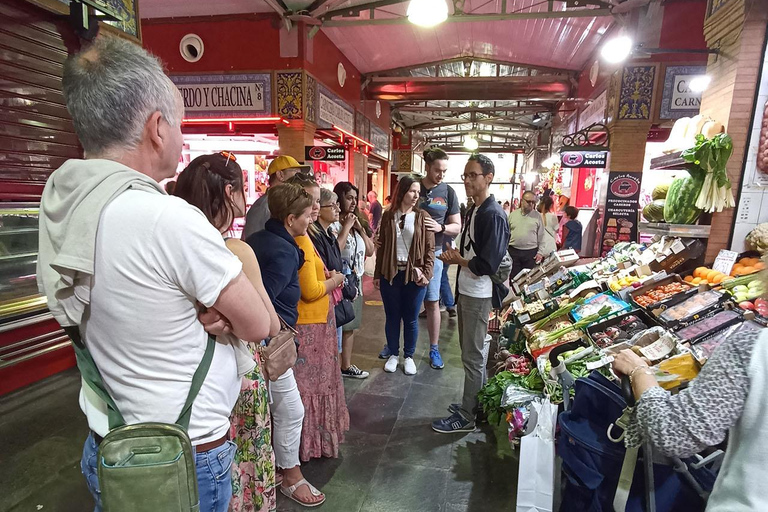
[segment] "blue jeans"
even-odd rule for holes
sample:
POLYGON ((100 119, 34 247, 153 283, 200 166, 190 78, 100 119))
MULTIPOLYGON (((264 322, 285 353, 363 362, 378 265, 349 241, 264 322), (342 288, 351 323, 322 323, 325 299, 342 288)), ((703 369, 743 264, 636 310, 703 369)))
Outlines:
MULTIPOLYGON (((232 494, 231 468, 236 448, 234 442, 228 441, 222 445, 206 452, 196 454, 196 466, 200 504, 200 511, 227 512, 232 494)), ((85 442, 81 462, 81 470, 86 480, 87 485, 95 501, 95 512, 102 512, 100 489, 97 474, 97 457, 98 447, 91 431, 85 442)))
POLYGON ((449 309, 454 309, 456 305, 455 301, 449 280, 448 273, 450 265, 443 265, 441 280, 440 295, 440 299, 444 306, 449 309))
POLYGON ((402 321, 403 328, 404 348, 404 357, 412 357, 415 351, 418 334, 418 319, 419 309, 424 299, 426 292, 426 287, 417 286, 414 282, 405 283, 405 271, 399 271, 391 283, 384 279, 380 279, 380 291, 386 314, 385 331, 389 352, 393 355, 399 355, 400 327, 402 321))

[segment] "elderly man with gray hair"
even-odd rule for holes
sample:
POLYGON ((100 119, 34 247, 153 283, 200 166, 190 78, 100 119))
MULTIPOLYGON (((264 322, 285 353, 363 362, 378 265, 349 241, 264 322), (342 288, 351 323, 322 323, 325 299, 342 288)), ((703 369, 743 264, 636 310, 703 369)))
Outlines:
MULTIPOLYGON (((232 491, 230 469, 235 447, 228 439, 230 414, 240 392, 239 361, 235 345, 224 343, 209 344, 207 330, 215 334, 233 334, 243 340, 257 343, 269 334, 270 322, 264 302, 242 271, 240 261, 226 247, 220 234, 197 208, 166 194, 158 182, 175 175, 182 148, 181 120, 184 111, 180 93, 164 73, 161 63, 139 46, 119 38, 102 36, 81 52, 68 58, 64 65, 63 92, 86 158, 66 161, 48 180, 41 200, 38 281, 53 315, 90 354, 107 391, 127 425, 149 422, 172 424, 179 418, 202 358, 213 347, 212 362, 193 403, 187 432, 194 448, 201 510, 226 512, 232 491)), ((99 445, 110 430, 106 404, 89 384, 83 384, 79 401, 91 430, 85 442, 81 467, 99 511, 101 507, 97 454, 99 445)), ((146 489, 148 500, 157 489, 146 489)))

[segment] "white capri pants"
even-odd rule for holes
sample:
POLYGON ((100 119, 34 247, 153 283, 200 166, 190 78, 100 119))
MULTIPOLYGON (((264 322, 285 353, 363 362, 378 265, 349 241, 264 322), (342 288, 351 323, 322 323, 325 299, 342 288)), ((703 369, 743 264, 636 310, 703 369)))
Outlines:
POLYGON ((299 454, 304 413, 304 408, 294 375, 293 369, 289 369, 275 381, 268 384, 272 401, 271 408, 273 427, 273 448, 277 467, 281 469, 289 469, 300 465, 299 454))

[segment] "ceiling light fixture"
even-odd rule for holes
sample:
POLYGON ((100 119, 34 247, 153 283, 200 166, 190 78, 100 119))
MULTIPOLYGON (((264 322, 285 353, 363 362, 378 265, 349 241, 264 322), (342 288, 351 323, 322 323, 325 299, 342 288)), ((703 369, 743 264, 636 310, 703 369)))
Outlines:
POLYGON ((428 28, 433 27, 445 21, 448 16, 448 7, 445 0, 411 0, 407 10, 407 16, 409 21, 414 24, 421 27, 428 28))
POLYGON ((625 35, 621 35, 607 41, 603 46, 601 50, 601 55, 604 60, 610 63, 616 64, 625 60, 628 58, 632 50, 633 43, 631 38, 625 35))
POLYGON ((464 148, 468 150, 469 151, 475 151, 478 149, 479 145, 478 140, 470 136, 469 136, 465 138, 464 143, 464 148))
POLYGON ((711 77, 707 75, 701 75, 692 79, 689 84, 689 87, 691 91, 696 93, 700 93, 706 90, 709 86, 711 82, 711 77))

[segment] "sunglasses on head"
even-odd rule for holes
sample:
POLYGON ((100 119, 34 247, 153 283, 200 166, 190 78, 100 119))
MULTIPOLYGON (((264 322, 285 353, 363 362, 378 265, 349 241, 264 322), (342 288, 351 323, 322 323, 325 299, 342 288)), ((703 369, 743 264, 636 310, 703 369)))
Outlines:
POLYGON ((225 167, 227 166, 230 159, 234 162, 237 162, 235 155, 233 153, 226 151, 223 151, 219 152, 219 155, 226 158, 225 167))
POLYGON ((299 194, 289 202, 288 207, 289 207, 295 202, 302 197, 311 198, 310 194, 304 190, 302 187, 299 194))

